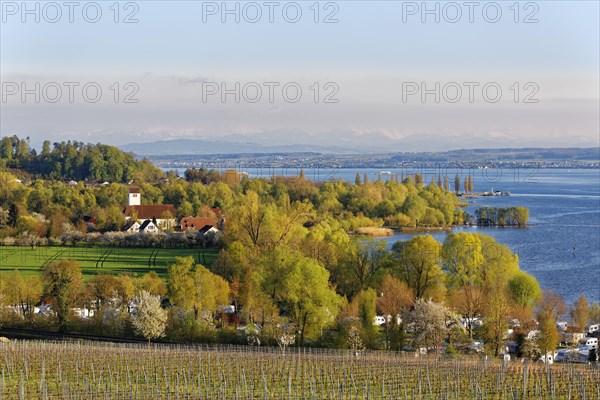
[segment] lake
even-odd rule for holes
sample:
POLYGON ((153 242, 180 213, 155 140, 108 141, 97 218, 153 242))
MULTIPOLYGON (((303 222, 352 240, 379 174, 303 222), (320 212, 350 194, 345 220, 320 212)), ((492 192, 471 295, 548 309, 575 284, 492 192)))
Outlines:
MULTIPOLYGON (((510 191, 512 196, 499 196, 470 198, 466 210, 472 214, 476 208, 484 206, 497 207, 525 206, 530 210, 529 227, 522 228, 458 227, 452 231, 477 232, 492 236, 500 243, 506 244, 519 256, 521 268, 535 276, 543 288, 553 291, 562 296, 568 304, 573 303, 582 292, 590 301, 600 301, 600 169, 521 169, 517 168, 462 170, 451 169, 443 170, 432 168, 407 168, 403 170, 349 169, 326 169, 304 168, 305 178, 320 181, 336 179, 353 182, 357 172, 368 175, 370 180, 376 180, 380 172, 383 180, 390 179, 390 173, 405 174, 418 172, 424 175, 424 181, 429 182, 432 176, 449 175, 451 188, 455 174, 474 176, 474 192, 495 190, 510 191)), ((299 168, 252 168, 241 171, 252 177, 269 177, 273 175, 298 175, 299 168)), ((378 239, 387 241, 391 245, 398 240, 406 240, 416 234, 400 234, 378 239)), ((432 232, 432 236, 442 242, 449 232, 432 232)))

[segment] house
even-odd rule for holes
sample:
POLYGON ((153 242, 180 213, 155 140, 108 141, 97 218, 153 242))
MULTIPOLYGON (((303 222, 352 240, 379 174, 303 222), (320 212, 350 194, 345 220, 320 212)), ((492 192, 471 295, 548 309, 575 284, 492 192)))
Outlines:
POLYGON ((161 229, 168 229, 175 226, 176 223, 174 206, 172 204, 150 205, 141 205, 141 194, 139 188, 132 187, 129 189, 128 200, 128 205, 123 210, 126 221, 132 220, 147 220, 156 221, 155 226, 161 229))
POLYGON ((155 233, 159 231, 158 227, 150 220, 145 220, 139 227, 139 232, 142 233, 155 233))
POLYGON ((205 237, 212 237, 213 239, 217 239, 221 237, 223 235, 222 231, 215 227, 211 225, 205 225, 203 228, 198 231, 199 234, 205 237))
POLYGON ((212 227, 217 226, 218 222, 216 218, 204 218, 188 217, 184 217, 179 221, 178 229, 182 231, 195 230, 200 230, 206 226, 210 226, 212 227))
POLYGON ((140 225, 140 223, 139 222, 132 219, 130 219, 125 226, 124 229, 127 233, 139 233, 140 225))

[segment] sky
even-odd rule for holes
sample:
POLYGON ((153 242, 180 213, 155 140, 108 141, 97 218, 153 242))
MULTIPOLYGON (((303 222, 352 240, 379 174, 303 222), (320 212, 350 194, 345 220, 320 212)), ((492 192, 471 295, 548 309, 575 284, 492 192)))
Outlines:
POLYGON ((294 143, 294 130, 325 142, 329 131, 354 136, 379 132, 393 139, 411 138, 411 150, 427 150, 433 136, 437 145, 452 147, 456 137, 463 137, 460 147, 585 146, 600 146, 600 58, 599 1, 550 1, 444 2, 358 1, 316 2, 311 0, 294 2, 110 1, 86 2, 1 2, 0 49, 0 135, 30 136, 33 143, 73 139, 117 145, 175 138, 225 138, 230 135, 261 138, 264 132, 276 133, 281 143, 294 143))

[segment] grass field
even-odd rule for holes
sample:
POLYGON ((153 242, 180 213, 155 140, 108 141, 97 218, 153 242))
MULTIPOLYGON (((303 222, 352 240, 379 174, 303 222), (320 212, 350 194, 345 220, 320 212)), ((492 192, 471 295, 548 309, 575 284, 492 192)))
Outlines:
POLYGON ((77 260, 81 267, 84 279, 88 279, 95 275, 105 273, 113 274, 126 273, 141 275, 151 270, 156 271, 161 277, 166 277, 168 265, 174 262, 176 257, 193 256, 196 261, 209 267, 216 257, 218 250, 212 249, 167 249, 139 248, 67 247, 59 246, 37 247, 33 249, 29 247, 0 246, 0 274, 6 274, 18 269, 23 276, 39 275, 44 265, 53 260, 68 259, 77 260))
POLYGON ((553 365, 550 369, 539 363, 510 362, 504 366, 499 360, 468 359, 418 358, 406 353, 379 352, 363 353, 356 356, 350 351, 289 348, 284 354, 278 348, 260 348, 247 346, 195 347, 189 346, 97 344, 88 342, 69 343, 15 341, 0 345, 0 399, 134 399, 139 400, 168 399, 409 399, 451 400, 494 399, 500 400, 525 399, 600 399, 600 368, 583 365, 553 365))

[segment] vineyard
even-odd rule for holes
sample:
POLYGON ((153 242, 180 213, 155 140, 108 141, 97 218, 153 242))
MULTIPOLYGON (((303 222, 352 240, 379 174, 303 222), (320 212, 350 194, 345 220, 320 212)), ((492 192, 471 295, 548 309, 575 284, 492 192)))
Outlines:
POLYGON ((416 358, 409 353, 368 352, 357 354, 345 350, 288 349, 284 352, 277 348, 220 346, 206 347, 130 344, 104 344, 85 342, 21 342, 0 343, 0 399, 252 399, 545 399, 600 399, 600 368, 583 365, 553 365, 550 369, 539 363, 510 362, 504 365, 500 362, 476 358, 448 359, 441 357, 416 358))
POLYGON ((16 269, 25 277, 39 274, 44 266, 51 261, 64 259, 75 260, 79 262, 84 278, 103 273, 115 274, 128 273, 141 275, 151 270, 155 271, 161 276, 167 276, 167 266, 175 261, 175 257, 193 256, 196 262, 205 265, 211 265, 218 251, 214 249, 182 249, 138 248, 92 247, 78 247, 56 246, 38 247, 34 248, 13 246, 0 246, 0 273, 9 273, 16 269))

